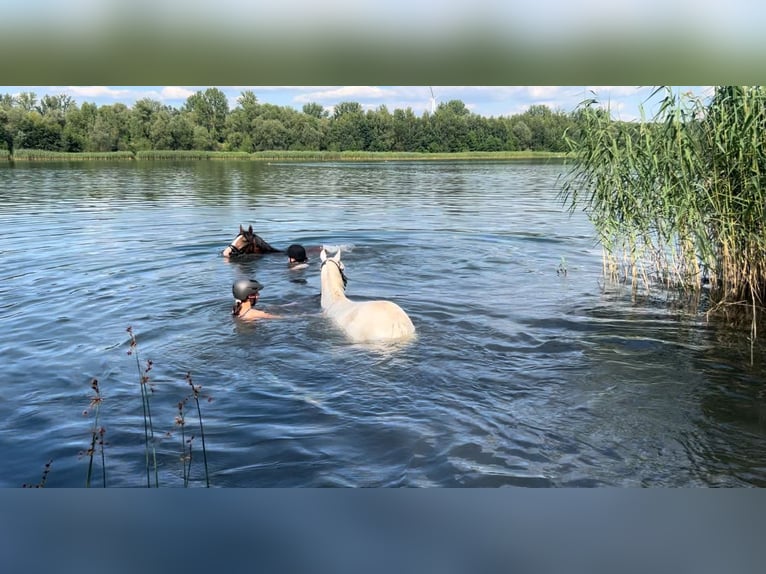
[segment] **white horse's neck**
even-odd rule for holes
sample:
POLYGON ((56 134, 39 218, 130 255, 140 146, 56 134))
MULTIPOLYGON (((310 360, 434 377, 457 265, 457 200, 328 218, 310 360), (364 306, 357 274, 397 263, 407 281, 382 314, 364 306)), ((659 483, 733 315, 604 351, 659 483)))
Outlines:
POLYGON ((321 277, 321 308, 326 309, 333 304, 344 301, 349 301, 346 296, 340 269, 337 263, 332 259, 328 259, 322 264, 321 277))

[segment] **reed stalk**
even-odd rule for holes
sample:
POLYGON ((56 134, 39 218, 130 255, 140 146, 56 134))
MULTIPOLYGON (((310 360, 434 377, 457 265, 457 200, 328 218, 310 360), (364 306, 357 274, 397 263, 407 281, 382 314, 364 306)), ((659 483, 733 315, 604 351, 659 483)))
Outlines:
POLYGON ((128 354, 135 357, 139 378, 141 393, 144 426, 145 442, 145 467, 146 471, 147 487, 151 487, 151 470, 153 467, 154 475, 155 487, 159 487, 157 458, 151 410, 150 396, 154 389, 149 385, 150 378, 148 373, 151 371, 153 364, 151 360, 147 360, 146 366, 142 369, 139 357, 136 337, 130 325, 127 329, 130 339, 128 354))
POLYGON ((192 457, 192 446, 193 436, 187 440, 185 434, 185 406, 189 398, 187 397, 177 403, 178 413, 175 420, 175 425, 180 428, 181 442, 181 456, 183 487, 188 488, 190 476, 192 457), (188 455, 186 451, 188 443, 188 455))
MULTIPOLYGON (((204 429, 199 398, 200 397, 201 385, 194 385, 192 379, 191 372, 186 372, 186 380, 192 391, 191 397, 193 398, 195 403, 197 412, 201 439, 204 467, 205 471, 206 487, 210 488, 209 471, 206 451, 206 447, 204 429)), ((191 447, 189 456, 191 457, 191 447)))
POLYGON ((23 484, 21 488, 44 488, 47 481, 48 476, 50 472, 53 460, 49 460, 45 465, 40 481, 36 484, 32 485, 28 484, 23 484))
POLYGON ((89 457, 89 462, 85 486, 90 488, 93 471, 93 463, 97 445, 98 445, 100 453, 102 474, 102 486, 106 489, 106 467, 105 460, 104 439, 105 429, 99 425, 100 406, 101 406, 103 399, 101 395, 98 380, 94 377, 91 381, 91 389, 95 392, 91 398, 89 408, 94 414, 93 425, 91 431, 91 441, 89 449, 86 451, 89 457))

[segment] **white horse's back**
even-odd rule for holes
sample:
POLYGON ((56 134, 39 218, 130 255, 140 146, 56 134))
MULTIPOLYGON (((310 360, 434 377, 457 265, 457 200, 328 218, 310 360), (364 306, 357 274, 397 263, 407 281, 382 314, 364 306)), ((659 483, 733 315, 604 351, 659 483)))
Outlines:
POLYGON ((398 340, 410 338, 415 335, 415 327, 407 313, 398 304, 385 300, 363 301, 352 301, 345 296, 345 277, 339 251, 332 258, 328 258, 324 249, 319 255, 322 262, 321 278, 322 306, 325 313, 354 342, 374 342, 398 340), (324 264, 332 262, 329 266, 324 264))
POLYGON ((343 329, 350 338, 356 342, 389 340, 407 338, 415 334, 415 327, 411 320, 401 307, 390 301, 380 300, 356 302, 348 300, 345 304, 341 303, 330 308, 327 313, 339 327, 343 329))

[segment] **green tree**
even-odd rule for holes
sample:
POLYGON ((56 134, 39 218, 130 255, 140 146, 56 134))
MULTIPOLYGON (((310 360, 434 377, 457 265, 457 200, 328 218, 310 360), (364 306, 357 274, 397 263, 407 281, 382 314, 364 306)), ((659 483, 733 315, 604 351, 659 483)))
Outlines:
POLYGON ((215 149, 218 143, 224 141, 227 116, 229 112, 228 102, 224 93, 217 88, 209 88, 204 91, 199 91, 187 98, 184 109, 190 113, 193 123, 198 127, 204 128, 204 131, 195 129, 195 140, 204 146, 198 149, 215 149))
POLYGON ((297 117, 293 127, 293 133, 294 137, 290 149, 299 150, 319 151, 323 149, 324 141, 324 135, 323 126, 325 120, 317 118, 316 116, 308 114, 302 114, 297 117))
POLYGON ((156 149, 153 134, 154 125, 160 113, 163 109, 161 102, 148 98, 144 98, 135 102, 130 112, 128 129, 130 136, 132 148, 136 150, 141 150, 156 149))
POLYGON ((532 143, 532 131, 525 121, 521 119, 516 119, 512 125, 512 133, 516 141, 519 150, 527 150, 531 149, 532 143))
POLYGON ((341 102, 335 106, 333 113, 333 119, 337 120, 345 115, 350 114, 357 115, 361 115, 363 112, 362 106, 357 102, 341 102))
POLYGON ((95 103, 89 103, 85 102, 78 108, 76 106, 67 113, 66 120, 62 136, 64 151, 76 152, 85 151, 94 151, 91 138, 98 113, 98 108, 95 103))
POLYGON ((13 154, 15 137, 17 133, 22 113, 20 108, 16 107, 16 100, 11 95, 7 94, 0 98, 0 145, 3 145, 8 150, 11 155, 13 154))
POLYGON ((253 134, 253 123, 259 115, 260 105, 256 96, 250 89, 242 92, 240 96, 237 100, 237 106, 228 114, 226 124, 226 144, 231 150, 250 152, 254 151, 253 134))
POLYGON ((435 112, 429 119, 432 139, 428 150, 435 152, 460 152, 469 150, 468 137, 468 132, 466 120, 470 113, 462 102, 458 100, 453 100, 447 103, 440 104, 435 112))
POLYGON ((36 109, 37 101, 37 95, 33 92, 21 92, 15 99, 18 106, 23 112, 31 112, 36 109))
POLYGON ((179 112, 171 115, 169 123, 169 128, 171 144, 169 149, 176 150, 190 150, 194 149, 194 143, 195 127, 188 113, 179 112))
POLYGON ((329 117, 329 112, 321 105, 317 103, 305 103, 302 109, 303 113, 314 118, 321 119, 329 117))
POLYGON ((151 144, 151 149, 160 150, 171 150, 176 149, 174 146, 174 140, 171 128, 173 115, 179 113, 178 111, 168 107, 164 106, 155 113, 149 130, 148 137, 151 144))
POLYGON ((49 117, 59 122, 63 125, 67 114, 76 107, 75 101, 68 95, 60 94, 62 95, 45 95, 41 98, 40 103, 34 107, 41 115, 49 117))
POLYGON ((394 146, 395 139, 393 118, 386 106, 382 105, 374 111, 368 111, 365 118, 367 127, 366 132, 367 140, 365 143, 365 149, 369 151, 391 151, 394 146))
POLYGON ((341 102, 335 108, 329 127, 327 138, 327 148, 333 151, 351 151, 364 150, 367 139, 365 118, 360 104, 356 102, 341 102))
POLYGON ((34 111, 23 113, 17 125, 17 131, 14 137, 14 144, 17 149, 36 149, 52 151, 61 151, 61 143, 62 127, 58 122, 50 118, 43 117, 36 109, 34 111))
POLYGON ((130 110, 122 103, 100 106, 90 136, 90 148, 95 151, 128 151, 130 141, 128 129, 130 110))
POLYGON ((406 110, 399 109, 395 109, 392 115, 392 134, 393 140, 391 146, 392 151, 406 152, 419 151, 419 133, 421 130, 420 120, 416 117, 412 109, 408 107, 406 110))
POLYGON ((265 119, 259 118, 255 120, 253 128, 254 137, 253 138, 255 151, 278 150, 283 150, 288 149, 289 143, 288 131, 280 120, 276 119, 265 119))

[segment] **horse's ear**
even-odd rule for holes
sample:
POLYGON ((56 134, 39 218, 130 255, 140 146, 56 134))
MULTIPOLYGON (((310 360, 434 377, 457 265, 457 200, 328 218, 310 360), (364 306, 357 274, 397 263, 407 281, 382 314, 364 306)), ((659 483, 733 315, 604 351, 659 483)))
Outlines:
POLYGON ((248 229, 248 233, 252 234, 253 233, 253 229, 251 224, 248 229))
POLYGON ((243 234, 244 232, 244 230, 241 224, 240 223, 239 230, 240 234, 243 234))
POLYGON ((320 252, 320 259, 323 263, 326 260, 327 256, 324 246, 322 246, 322 248, 320 252))
POLYGON ((339 247, 336 253, 333 257, 333 259, 337 262, 339 262, 341 257, 341 250, 339 247))

